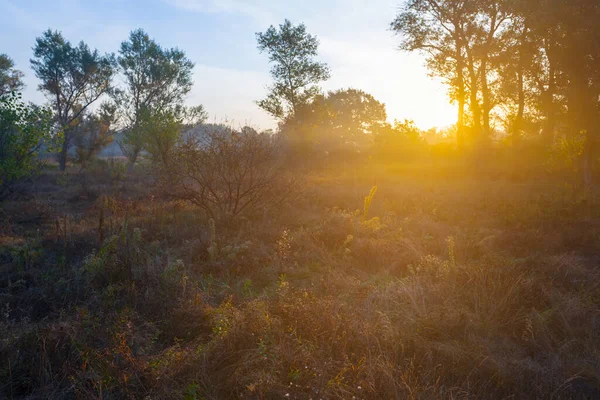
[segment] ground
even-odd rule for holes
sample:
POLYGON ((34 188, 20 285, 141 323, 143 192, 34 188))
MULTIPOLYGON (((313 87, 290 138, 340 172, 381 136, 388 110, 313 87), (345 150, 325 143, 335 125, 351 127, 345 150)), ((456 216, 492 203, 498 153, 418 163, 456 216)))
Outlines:
POLYGON ((258 215, 213 223, 196 207, 157 195, 151 178, 142 169, 124 177, 104 165, 85 179, 74 170, 66 174, 48 168, 34 181, 22 184, 16 194, 2 205, 0 233, 0 398, 145 398, 149 399, 286 398, 600 398, 600 206, 594 193, 582 193, 560 180, 511 177, 488 179, 465 173, 427 174, 401 168, 365 172, 313 171, 304 175, 295 195, 279 209, 266 209, 258 215), (364 200, 376 183, 377 188, 367 208, 364 200))

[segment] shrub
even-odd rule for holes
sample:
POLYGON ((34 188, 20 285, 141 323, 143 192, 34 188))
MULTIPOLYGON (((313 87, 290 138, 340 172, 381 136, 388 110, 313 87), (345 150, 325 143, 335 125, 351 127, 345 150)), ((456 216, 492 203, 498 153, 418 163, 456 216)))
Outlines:
POLYGON ((170 162, 170 159, 175 148, 181 139, 182 119, 174 112, 169 110, 161 111, 152 111, 148 109, 143 109, 141 113, 141 119, 139 125, 139 129, 143 132, 142 137, 142 147, 145 151, 148 157, 155 165, 160 163, 165 164, 170 162))
POLYGON ((108 173, 112 184, 116 184, 120 182, 125 178, 127 170, 125 163, 112 158, 108 160, 108 173))
POLYGON ((278 154, 278 144, 271 136, 246 129, 240 131, 216 129, 208 132, 201 136, 190 136, 180 145, 175 148, 173 156, 161 168, 159 181, 166 194, 173 198, 189 201, 206 211, 211 218, 217 219, 255 213, 261 208, 267 209, 279 204, 289 196, 292 185, 285 178, 281 168, 281 160, 278 154))
POLYGON ((39 153, 43 151, 49 152, 53 150, 50 145, 53 134, 51 123, 52 113, 47 109, 25 104, 21 99, 21 94, 13 93, 0 97, 0 199, 6 197, 10 192, 13 185, 21 180, 29 177, 38 171, 40 164, 39 153))

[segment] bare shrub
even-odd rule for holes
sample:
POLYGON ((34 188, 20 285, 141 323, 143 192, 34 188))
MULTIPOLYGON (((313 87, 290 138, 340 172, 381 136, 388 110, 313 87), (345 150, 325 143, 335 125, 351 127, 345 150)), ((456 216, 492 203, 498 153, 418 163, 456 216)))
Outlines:
POLYGON ((292 182, 287 179, 281 167, 281 156, 277 139, 266 133, 257 133, 254 129, 243 128, 238 131, 220 126, 195 134, 189 134, 180 145, 175 148, 172 157, 162 165, 159 175, 159 183, 165 194, 173 198, 189 201, 206 211, 211 218, 232 218, 242 214, 250 215, 260 211, 265 211, 280 204, 291 194, 292 182))

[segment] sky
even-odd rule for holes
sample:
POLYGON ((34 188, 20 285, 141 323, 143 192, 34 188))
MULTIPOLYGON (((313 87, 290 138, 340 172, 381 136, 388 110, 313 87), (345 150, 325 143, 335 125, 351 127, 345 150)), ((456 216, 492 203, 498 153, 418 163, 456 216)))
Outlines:
POLYGON ((304 23, 308 31, 320 39, 319 60, 328 63, 333 77, 322 85, 325 91, 346 88, 362 89, 386 104, 389 121, 411 119, 422 129, 448 126, 455 122, 455 107, 449 103, 446 89, 441 81, 429 77, 421 55, 402 52, 397 49, 399 39, 387 28, 404 0, 271 0, 0 0, 0 53, 7 53, 25 75, 24 99, 42 104, 46 99, 37 89, 39 82, 31 70, 29 61, 36 38, 49 28, 60 31, 74 44, 82 40, 102 52, 116 53, 131 30, 142 28, 163 47, 179 47, 195 63, 193 88, 186 101, 190 105, 203 104, 209 113, 211 122, 230 122, 236 125, 250 125, 260 129, 275 128, 276 122, 253 102, 266 96, 270 82, 268 56, 257 51, 255 33, 264 31, 271 25, 281 24, 287 18, 295 24, 304 23))

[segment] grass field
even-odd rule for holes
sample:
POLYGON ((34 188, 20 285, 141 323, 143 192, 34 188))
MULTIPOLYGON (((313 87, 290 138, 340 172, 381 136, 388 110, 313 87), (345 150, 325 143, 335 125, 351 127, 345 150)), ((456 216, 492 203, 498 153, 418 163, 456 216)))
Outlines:
POLYGON ((83 182, 79 173, 62 174, 48 168, 35 183, 21 185, 18 195, 3 204, 0 216, 0 398, 164 399, 271 398, 311 399, 458 398, 599 398, 600 394, 600 206, 595 193, 582 194, 562 182, 539 179, 477 178, 465 173, 420 174, 402 167, 356 173, 313 172, 303 178, 295 196, 277 210, 267 210, 253 218, 212 222, 193 206, 164 199, 153 191, 152 180, 141 171, 120 179, 98 171, 83 182))

